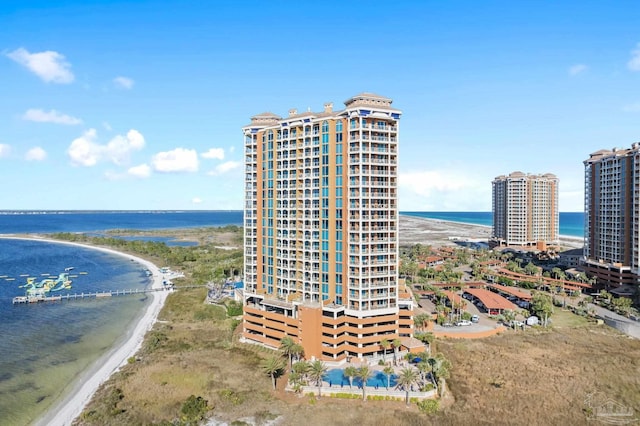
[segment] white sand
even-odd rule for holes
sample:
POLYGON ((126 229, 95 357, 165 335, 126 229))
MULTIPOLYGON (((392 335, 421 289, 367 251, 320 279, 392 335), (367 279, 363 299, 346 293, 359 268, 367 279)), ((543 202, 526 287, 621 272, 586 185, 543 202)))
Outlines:
MULTIPOLYGON (((48 411, 36 424, 57 426, 70 425, 73 421, 82 411, 100 385, 122 366, 126 364, 128 359, 136 354, 141 347, 145 333, 152 328, 169 292, 165 291, 150 292, 152 300, 146 311, 133 330, 129 332, 126 341, 99 359, 89 370, 85 372, 69 395, 60 402, 51 407, 48 411)), ((128 258, 143 265, 153 273, 152 289, 163 289, 163 277, 157 266, 150 262, 141 258, 110 249, 71 242, 66 242, 34 237, 33 238, 0 236, 0 238, 6 238, 36 240, 51 243, 72 245, 101 251, 128 258)))

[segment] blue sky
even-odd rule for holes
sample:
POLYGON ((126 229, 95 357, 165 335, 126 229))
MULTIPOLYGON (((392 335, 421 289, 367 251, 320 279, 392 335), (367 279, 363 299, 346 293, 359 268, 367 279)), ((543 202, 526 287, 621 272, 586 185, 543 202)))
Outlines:
POLYGON ((636 1, 387 1, 280 1, 145 1, 113 2, 81 1, 2 1, 0 13, 0 209, 241 209, 243 196, 243 152, 241 127, 255 114, 269 111, 285 116, 289 109, 320 111, 326 101, 341 109, 345 99, 364 91, 390 97, 403 113, 400 126, 399 205, 401 210, 452 211, 490 211, 492 178, 515 171, 556 174, 560 179, 560 211, 583 211, 583 162, 594 150, 629 146, 640 139, 640 3, 636 1))

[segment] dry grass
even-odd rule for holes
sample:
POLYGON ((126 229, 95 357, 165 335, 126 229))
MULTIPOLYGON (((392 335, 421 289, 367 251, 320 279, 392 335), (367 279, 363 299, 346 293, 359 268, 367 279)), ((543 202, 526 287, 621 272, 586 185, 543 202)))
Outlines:
POLYGON ((269 351, 253 345, 244 345, 231 338, 231 319, 226 319, 222 309, 203 305, 204 290, 181 291, 171 295, 154 329, 149 335, 138 361, 127 366, 101 387, 78 424, 113 425, 157 424, 178 418, 182 403, 191 395, 202 396, 212 408, 210 415, 227 422, 250 419, 256 424, 264 424, 276 417, 280 417, 279 425, 352 425, 505 424, 580 424, 586 421, 584 400, 590 392, 597 391, 640 413, 640 342, 623 336, 604 326, 594 326, 561 313, 556 318, 557 329, 552 331, 509 332, 492 338, 466 341, 452 340, 438 341, 437 348, 451 360, 453 365, 452 378, 448 381, 452 397, 439 414, 429 417, 419 413, 415 406, 408 408, 403 403, 299 397, 282 391, 285 379, 280 379, 278 392, 272 392, 270 378, 259 369, 260 360, 268 355, 269 351), (122 399, 116 398, 115 388, 121 390, 122 399))
POLYGON ((640 342, 602 326, 581 324, 577 327, 562 326, 551 331, 508 333, 488 339, 458 342, 448 341, 439 343, 439 349, 446 354, 454 366, 449 384, 456 401, 439 416, 439 424, 462 424, 472 421, 475 412, 476 418, 475 424, 525 424, 529 425, 580 424, 587 421, 585 401, 590 394, 596 392, 640 413, 640 342))

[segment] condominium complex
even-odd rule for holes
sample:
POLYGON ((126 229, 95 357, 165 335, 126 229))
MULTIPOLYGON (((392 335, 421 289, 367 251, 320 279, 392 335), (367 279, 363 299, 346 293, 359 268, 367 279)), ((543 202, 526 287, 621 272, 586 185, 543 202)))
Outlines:
POLYGON ((599 283, 606 286, 617 287, 623 284, 637 284, 640 273, 639 225, 640 207, 640 143, 634 143, 630 149, 601 150, 591 154, 584 162, 585 170, 585 236, 584 255, 587 272, 597 277, 599 283))
POLYGON ((559 226, 558 195, 558 180, 555 175, 548 173, 541 175, 526 174, 521 172, 514 172, 506 176, 501 175, 495 178, 492 183, 493 205, 493 226, 491 246, 534 246, 542 250, 546 249, 547 245, 554 245, 558 244, 559 226))
POLYGON ((332 103, 326 103, 322 112, 298 112, 293 108, 285 118, 269 113, 258 114, 243 128, 246 160, 244 226, 245 291, 244 298, 243 339, 278 348, 282 338, 288 336, 301 344, 307 358, 335 360, 381 354, 381 341, 408 338, 412 333, 412 299, 398 282, 398 216, 397 193, 398 128, 401 111, 393 108, 391 99, 364 92, 347 100, 343 110, 334 111, 332 103))

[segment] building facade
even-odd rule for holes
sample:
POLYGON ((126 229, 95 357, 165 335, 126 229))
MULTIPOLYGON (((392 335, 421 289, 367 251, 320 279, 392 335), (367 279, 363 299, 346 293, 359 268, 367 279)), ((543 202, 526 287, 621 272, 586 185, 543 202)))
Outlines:
POLYGON ((258 114, 243 128, 246 162, 244 224, 245 291, 244 296, 243 339, 278 348, 282 338, 288 335, 303 346, 307 358, 338 360, 382 354, 381 341, 408 338, 412 333, 413 298, 398 284, 398 264, 399 256, 397 186, 399 121, 401 112, 391 106, 393 100, 377 95, 364 93, 346 100, 344 110, 334 111, 331 103, 325 104, 322 112, 298 112, 292 109, 285 118, 269 113, 258 114))
POLYGON ((618 287, 624 284, 637 285, 640 272, 639 250, 640 184, 640 143, 634 143, 630 149, 601 150, 591 154, 584 162, 585 170, 585 234, 584 259, 587 272, 597 277, 598 283, 607 287, 618 287))
POLYGON ((550 173, 539 175, 527 174, 520 172, 514 172, 506 176, 502 175, 495 178, 492 183, 492 200, 493 220, 492 237, 490 243, 491 247, 502 246, 536 247, 541 250, 546 250, 547 245, 557 245, 559 236, 558 183, 557 177, 550 173))

